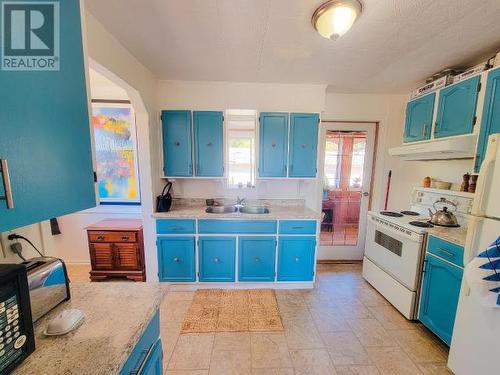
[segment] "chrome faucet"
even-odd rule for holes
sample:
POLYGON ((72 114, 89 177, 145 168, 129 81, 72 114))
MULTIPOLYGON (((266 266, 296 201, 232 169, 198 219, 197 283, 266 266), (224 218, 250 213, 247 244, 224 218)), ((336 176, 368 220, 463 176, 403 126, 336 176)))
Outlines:
POLYGON ((240 206, 244 206, 246 203, 246 198, 241 198, 238 196, 237 198, 236 205, 240 206))

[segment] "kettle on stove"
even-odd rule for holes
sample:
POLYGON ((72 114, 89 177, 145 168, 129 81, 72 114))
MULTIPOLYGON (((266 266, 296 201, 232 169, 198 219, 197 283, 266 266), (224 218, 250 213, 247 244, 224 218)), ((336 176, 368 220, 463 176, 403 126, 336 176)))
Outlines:
POLYGON ((430 208, 429 209, 430 218, 429 223, 439 226, 448 227, 459 227, 457 219, 453 212, 456 212, 457 209, 455 204, 445 198, 441 198, 432 205, 435 210, 434 214, 430 208), (453 211, 449 211, 446 205, 447 204, 451 205, 454 209, 453 211), (438 210, 436 206, 438 204, 443 204, 442 210, 438 210))

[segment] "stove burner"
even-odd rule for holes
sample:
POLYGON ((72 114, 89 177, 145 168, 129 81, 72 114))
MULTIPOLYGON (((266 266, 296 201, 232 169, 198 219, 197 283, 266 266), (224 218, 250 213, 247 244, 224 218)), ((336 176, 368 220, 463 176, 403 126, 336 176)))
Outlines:
POLYGON ((388 211, 381 211, 380 214, 385 216, 396 217, 403 217, 404 215, 400 213, 396 212, 388 211))
POLYGON ((410 216, 419 216, 419 213, 418 213, 414 211, 401 211, 402 214, 410 216))
POLYGON ((425 228, 431 228, 434 226, 431 223, 419 221, 412 221, 408 224, 418 227, 425 228))

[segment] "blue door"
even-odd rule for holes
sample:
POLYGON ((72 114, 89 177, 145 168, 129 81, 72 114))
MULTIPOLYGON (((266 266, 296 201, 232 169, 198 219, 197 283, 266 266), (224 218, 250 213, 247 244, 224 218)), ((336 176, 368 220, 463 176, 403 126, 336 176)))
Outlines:
POLYGON ((450 345, 456 313, 462 279, 463 270, 440 259, 431 255, 427 254, 425 263, 419 314, 419 320, 447 344, 450 345))
POLYGON ((282 236, 279 238, 278 249, 278 281, 312 281, 314 276, 314 261, 316 242, 316 238, 311 236, 282 236))
POLYGON ((143 366, 141 372, 137 375, 163 375, 163 356, 161 340, 159 338, 151 349, 149 355, 146 359, 146 361, 143 366))
POLYGON ((317 150, 319 115, 315 113, 292 113, 290 116, 290 149, 289 172, 289 177, 315 177, 317 172, 317 150))
POLYGON ((192 149, 191 113, 191 111, 183 110, 164 110, 161 116, 162 121, 163 143, 164 172, 165 176, 180 177, 193 176, 192 149))
POLYGON ((438 138, 471 133, 475 124, 476 108, 480 77, 477 76, 442 89, 439 95, 439 103, 437 117, 435 127, 435 137, 438 138))
POLYGON ((480 167, 485 155, 488 138, 490 134, 500 133, 500 68, 498 68, 489 72, 488 77, 483 110, 480 134, 479 136, 477 152, 475 163, 475 171, 479 172, 480 167))
POLYGON ((160 281, 195 281, 195 246, 194 237, 171 236, 173 237, 159 237, 157 241, 159 277, 160 281))
POLYGON ((259 177, 287 177, 288 134, 288 113, 276 113, 260 112, 259 149, 259 177))
POLYGON ((274 281, 275 273, 276 237, 263 237, 239 237, 238 253, 239 261, 239 281, 274 281))
POLYGON ((202 237, 199 237, 199 281, 224 282, 228 282, 235 281, 235 264, 236 242, 235 237, 213 237, 206 236, 202 237))
POLYGON ((211 111, 196 111, 193 113, 194 127, 195 149, 195 166, 196 176, 209 177, 222 177, 224 173, 223 158, 224 153, 223 144, 223 113, 211 111))
POLYGON ((0 70, 0 159, 7 163, 8 169, 0 173, 0 198, 5 196, 4 185, 10 181, 13 205, 8 209, 6 199, 0 199, 0 232, 16 228, 89 208, 96 205, 90 133, 90 123, 86 85, 80 14, 80 1, 59 1, 60 27, 60 50, 59 71, 14 71, 0 70))
POLYGON ((404 138, 404 142, 410 142, 426 140, 430 139, 431 133, 433 114, 434 111, 435 93, 431 93, 420 98, 408 102, 406 110, 406 117, 404 138))

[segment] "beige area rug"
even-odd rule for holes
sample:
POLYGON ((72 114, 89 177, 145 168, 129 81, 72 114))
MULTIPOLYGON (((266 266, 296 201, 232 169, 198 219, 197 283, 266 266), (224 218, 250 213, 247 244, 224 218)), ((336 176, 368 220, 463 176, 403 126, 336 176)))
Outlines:
POLYGON ((196 291, 191 305, 187 312, 182 326, 181 333, 231 332, 258 331, 280 331, 284 330, 278 307, 274 290, 265 289, 243 290, 203 289, 196 291))

